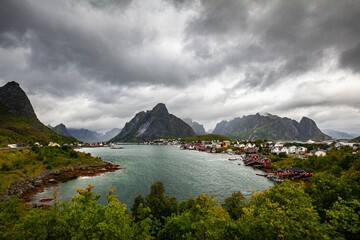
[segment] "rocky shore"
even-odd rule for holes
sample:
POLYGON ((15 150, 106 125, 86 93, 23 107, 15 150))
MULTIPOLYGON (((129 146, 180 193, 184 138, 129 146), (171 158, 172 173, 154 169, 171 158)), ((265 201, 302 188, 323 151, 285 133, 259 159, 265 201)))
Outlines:
POLYGON ((118 165, 109 162, 105 162, 101 165, 87 166, 80 166, 68 168, 65 168, 52 172, 48 170, 44 170, 41 174, 35 177, 25 177, 14 183, 7 188, 6 196, 12 196, 17 195, 21 197, 25 202, 31 201, 33 196, 37 193, 43 191, 44 188, 55 185, 60 182, 64 182, 73 179, 75 179, 81 176, 94 176, 109 172, 113 172, 123 168, 118 165))

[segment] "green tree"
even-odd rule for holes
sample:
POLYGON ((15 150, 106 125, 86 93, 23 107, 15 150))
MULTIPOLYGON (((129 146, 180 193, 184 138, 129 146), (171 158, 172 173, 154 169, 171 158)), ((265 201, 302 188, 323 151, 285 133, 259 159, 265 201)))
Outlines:
POLYGON ((242 193, 240 192, 234 192, 231 196, 225 199, 224 202, 223 206, 226 211, 228 212, 232 219, 236 220, 241 217, 241 216, 243 213, 243 209, 246 205, 246 200, 242 193))
POLYGON ((166 220, 164 227, 159 231, 158 238, 161 239, 225 239, 226 225, 232 220, 228 214, 214 198, 207 195, 200 195, 199 197, 190 199, 180 204, 180 212, 178 215, 174 215, 166 220))
POLYGON ((163 223, 165 219, 166 218, 177 212, 177 202, 176 198, 170 198, 166 196, 165 195, 165 191, 164 184, 160 181, 156 181, 151 187, 151 191, 149 195, 145 198, 146 203, 145 206, 150 208, 152 213, 153 217, 163 223))
POLYGON ((345 201, 340 198, 339 199, 331 208, 332 209, 326 210, 326 215, 327 221, 332 228, 336 231, 335 237, 341 237, 347 239, 357 239, 360 235, 360 202, 357 198, 349 201, 345 201))
POLYGON ((326 232, 328 230, 324 224, 321 224, 320 219, 312 204, 311 199, 305 192, 302 184, 296 184, 286 181, 280 185, 276 185, 270 189, 263 192, 254 194, 250 200, 250 206, 243 208, 244 213, 236 222, 229 231, 232 235, 228 236, 234 239, 238 238, 243 239, 330 239, 326 232))

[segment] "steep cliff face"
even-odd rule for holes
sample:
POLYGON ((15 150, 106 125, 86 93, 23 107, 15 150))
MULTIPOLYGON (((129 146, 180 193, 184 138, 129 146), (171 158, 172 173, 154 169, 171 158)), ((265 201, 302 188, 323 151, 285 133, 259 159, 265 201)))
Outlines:
POLYGON ((206 134, 206 132, 203 125, 196 122, 189 118, 184 119, 182 120, 189 125, 194 131, 197 135, 202 135, 206 134))
POLYGON ((191 127, 183 121, 175 116, 169 113, 166 107, 163 103, 158 103, 152 110, 145 112, 138 112, 135 116, 130 122, 126 123, 120 134, 119 134, 110 141, 117 142, 136 142, 147 141, 159 138, 173 138, 194 136, 196 135, 191 127))
POLYGON ((315 122, 309 118, 303 117, 300 123, 294 120, 287 118, 282 118, 275 115, 268 114, 264 115, 257 114, 251 115, 240 118, 236 118, 231 121, 222 121, 216 125, 216 127, 213 132, 215 134, 221 134, 233 138, 237 138, 249 140, 267 139, 278 140, 305 140, 312 139, 321 140, 330 139, 330 137, 322 133, 320 129, 317 127, 315 122))
POLYGON ((35 142, 39 142, 43 144, 46 144, 51 141, 60 143, 73 142, 77 140, 75 138, 62 136, 54 132, 39 121, 30 102, 30 101, 26 94, 16 82, 10 82, 0 88, 0 146, 5 146, 10 143, 16 143, 22 145, 31 144, 35 142))
POLYGON ((7 84, 0 88, 0 114, 20 117, 26 119, 37 119, 36 115, 32 106, 29 99, 24 91, 20 87, 18 83, 14 82, 8 82, 7 84))

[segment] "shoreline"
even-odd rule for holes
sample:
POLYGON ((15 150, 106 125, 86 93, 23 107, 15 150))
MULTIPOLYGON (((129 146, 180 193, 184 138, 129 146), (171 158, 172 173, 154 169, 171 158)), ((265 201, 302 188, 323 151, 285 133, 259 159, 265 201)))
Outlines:
MULTIPOLYGON (((48 187, 55 186, 59 183, 64 182, 75 179, 79 177, 87 176, 91 177, 100 175, 104 173, 113 172, 124 168, 119 165, 109 162, 104 161, 102 165, 80 166, 64 168, 51 172, 49 170, 45 170, 39 175, 35 177, 25 177, 16 182, 9 186, 5 195, 10 196, 14 196, 16 195, 27 204, 33 200, 34 195, 43 191, 48 187)), ((36 203, 34 207, 39 207, 36 203)))

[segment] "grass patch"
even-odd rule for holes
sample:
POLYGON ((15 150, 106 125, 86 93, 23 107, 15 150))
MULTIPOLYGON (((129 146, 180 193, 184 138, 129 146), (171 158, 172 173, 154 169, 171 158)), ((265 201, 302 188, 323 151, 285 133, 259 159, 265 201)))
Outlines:
POLYGON ((1 151, 0 158, 0 193, 4 193, 6 187, 11 185, 14 182, 25 176, 35 176, 40 174, 45 169, 52 171, 67 167, 98 165, 102 163, 101 159, 92 157, 90 154, 78 152, 69 147, 56 148, 46 147, 33 147, 30 149, 13 149, 1 151))

